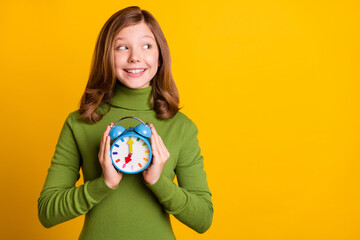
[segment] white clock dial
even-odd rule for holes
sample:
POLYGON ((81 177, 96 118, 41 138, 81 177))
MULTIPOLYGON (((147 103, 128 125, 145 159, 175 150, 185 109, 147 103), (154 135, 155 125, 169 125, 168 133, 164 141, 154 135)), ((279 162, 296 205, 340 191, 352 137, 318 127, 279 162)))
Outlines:
POLYGON ((113 143, 111 154, 113 162, 117 169, 121 171, 132 173, 137 172, 144 168, 144 167, 148 165, 148 162, 150 158, 150 151, 147 144, 140 138, 134 137, 130 137, 126 136, 118 139, 113 143))

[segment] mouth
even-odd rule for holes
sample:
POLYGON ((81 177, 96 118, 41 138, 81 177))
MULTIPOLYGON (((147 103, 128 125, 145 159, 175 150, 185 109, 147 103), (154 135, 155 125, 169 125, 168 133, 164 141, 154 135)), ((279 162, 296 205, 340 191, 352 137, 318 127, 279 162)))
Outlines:
POLYGON ((131 77, 138 77, 142 76, 147 69, 145 68, 131 68, 127 69, 123 69, 126 74, 131 77))
POLYGON ((138 73, 143 72, 147 69, 145 68, 134 68, 130 69, 124 69, 125 72, 130 73, 138 73))

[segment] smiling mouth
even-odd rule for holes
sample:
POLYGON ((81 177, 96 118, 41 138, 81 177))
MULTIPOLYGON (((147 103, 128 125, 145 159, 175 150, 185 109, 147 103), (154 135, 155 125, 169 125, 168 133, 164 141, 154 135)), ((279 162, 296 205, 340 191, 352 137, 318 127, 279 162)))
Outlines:
POLYGON ((134 73, 134 74, 143 72, 147 69, 124 69, 124 71, 130 73, 134 73))

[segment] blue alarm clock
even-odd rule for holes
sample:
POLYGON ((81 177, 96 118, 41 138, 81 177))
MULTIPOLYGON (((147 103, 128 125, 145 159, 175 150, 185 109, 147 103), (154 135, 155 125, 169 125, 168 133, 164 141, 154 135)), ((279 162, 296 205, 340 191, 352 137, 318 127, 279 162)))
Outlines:
POLYGON ((110 155, 113 166, 119 171, 129 174, 135 174, 140 172, 147 168, 150 163, 152 159, 152 154, 151 145, 149 139, 152 133, 149 125, 144 123, 141 119, 134 117, 129 116, 120 119, 116 122, 112 128, 109 133, 110 139, 115 141, 111 144, 110 155), (129 118, 136 119, 142 123, 135 127, 131 127, 126 129, 122 126, 116 125, 121 121, 129 118))

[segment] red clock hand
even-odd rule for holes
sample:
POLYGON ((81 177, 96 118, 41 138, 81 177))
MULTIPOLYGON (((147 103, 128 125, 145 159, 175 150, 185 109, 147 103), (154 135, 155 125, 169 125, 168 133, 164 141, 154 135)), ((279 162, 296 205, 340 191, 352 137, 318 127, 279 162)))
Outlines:
POLYGON ((126 158, 125 156, 125 164, 126 164, 132 160, 131 157, 132 154, 130 152, 129 154, 126 158))

